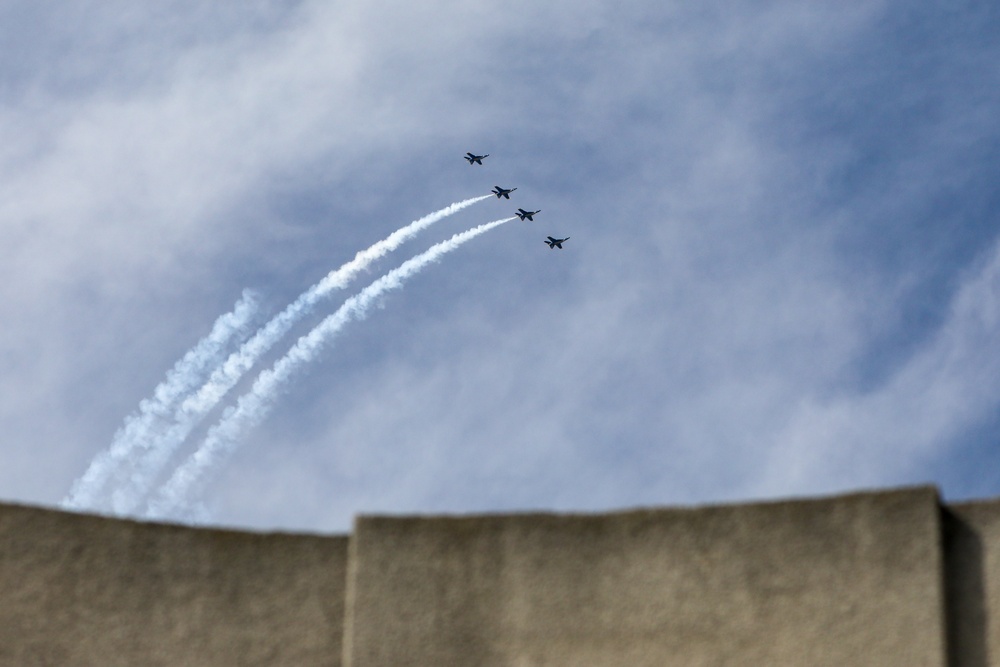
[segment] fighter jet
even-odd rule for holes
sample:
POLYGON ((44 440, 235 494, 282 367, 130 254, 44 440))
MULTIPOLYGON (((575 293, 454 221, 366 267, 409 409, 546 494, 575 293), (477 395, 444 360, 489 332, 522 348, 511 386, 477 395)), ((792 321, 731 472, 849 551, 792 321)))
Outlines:
POLYGON ((540 210, 534 211, 527 211, 521 208, 519 208, 516 213, 520 219, 520 220, 524 221, 526 219, 529 221, 534 221, 532 216, 540 212, 540 210))
POLYGON ((489 156, 489 154, 481 155, 481 156, 468 152, 464 158, 469 161, 470 166, 475 163, 481 165, 483 159, 489 156))
POLYGON ((563 249, 562 243, 566 241, 571 237, 567 237, 562 239, 557 239, 549 236, 545 242, 549 245, 550 249, 556 248, 563 249))
POLYGON ((496 195, 498 199, 502 197, 510 199, 509 194, 518 188, 504 189, 499 186, 495 186, 492 193, 496 195))

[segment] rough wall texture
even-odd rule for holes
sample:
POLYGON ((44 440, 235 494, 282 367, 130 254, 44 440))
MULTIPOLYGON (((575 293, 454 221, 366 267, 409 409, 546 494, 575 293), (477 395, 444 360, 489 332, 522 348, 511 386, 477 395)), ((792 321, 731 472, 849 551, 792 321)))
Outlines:
POLYGON ((991 501, 952 505, 943 509, 946 565, 945 576, 948 604, 947 609, 950 667, 986 667, 1000 664, 1000 593, 1000 502, 991 501))
POLYGON ((589 515, 532 514, 461 517, 361 517, 350 538, 248 533, 148 524, 0 504, 0 665, 343 665, 347 667, 488 667, 615 666, 842 665, 989 667, 1000 660, 1000 500, 942 506, 933 487, 810 500, 688 509, 660 509, 589 515))
POLYGON ((345 662, 350 667, 546 666, 795 665, 935 667, 946 665, 940 514, 936 490, 928 488, 808 501, 694 509, 641 511, 589 516, 526 515, 449 518, 359 518, 350 546, 345 662))
POLYGON ((119 665, 340 665, 347 539, 195 529, 124 521, 0 504, 0 665, 114 666, 119 665))

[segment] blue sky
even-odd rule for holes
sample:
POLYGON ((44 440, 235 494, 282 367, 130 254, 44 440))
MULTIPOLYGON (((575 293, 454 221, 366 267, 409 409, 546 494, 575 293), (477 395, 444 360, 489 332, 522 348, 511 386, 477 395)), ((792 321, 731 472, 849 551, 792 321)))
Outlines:
POLYGON ((951 500, 1000 494, 1000 214, 1000 45, 1000 9, 978 2, 706 2, 423 2, 248 2, 223 10, 184 0, 147 7, 113 1, 57 7, 11 0, 0 12, 0 418, 0 499, 55 506, 172 367, 250 287, 261 295, 261 323, 360 250, 421 216, 499 185, 518 188, 510 202, 489 199, 448 218, 387 257, 296 327, 198 428, 172 462, 180 464, 249 384, 346 298, 413 255, 468 227, 507 216, 518 206, 543 210, 534 221, 504 224, 430 266, 340 335, 290 386, 261 425, 246 433, 197 498, 215 524, 342 532, 356 513, 580 510, 757 499, 931 482, 951 500), (548 234, 573 237, 561 252, 542 245, 548 234), (492 155, 481 168, 460 159, 468 150, 492 155))

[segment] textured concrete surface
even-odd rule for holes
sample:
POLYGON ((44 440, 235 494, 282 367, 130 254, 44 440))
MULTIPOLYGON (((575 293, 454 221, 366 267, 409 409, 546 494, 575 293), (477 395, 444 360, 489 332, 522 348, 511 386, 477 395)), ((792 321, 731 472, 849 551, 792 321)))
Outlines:
POLYGON ((582 515, 531 514, 458 517, 361 517, 349 537, 249 533, 142 523, 0 504, 0 665, 278 665, 544 667, 568 665, 609 666, 844 665, 986 667, 1000 662, 1000 499, 942 506, 933 487, 784 502, 582 515))
POLYGON ((537 514, 454 518, 359 517, 350 544, 344 667, 493 667, 713 665, 936 667, 946 663, 941 513, 933 487, 814 500, 751 505, 641 511, 583 516, 537 514))
POLYGON ((109 519, 0 504, 0 665, 112 666, 117 665, 340 665, 347 538, 203 530, 109 519))
POLYGON ((986 667, 1000 664, 1000 536, 1000 502, 994 500, 951 505, 943 509, 946 565, 945 576, 948 604, 947 609, 950 667, 986 667))

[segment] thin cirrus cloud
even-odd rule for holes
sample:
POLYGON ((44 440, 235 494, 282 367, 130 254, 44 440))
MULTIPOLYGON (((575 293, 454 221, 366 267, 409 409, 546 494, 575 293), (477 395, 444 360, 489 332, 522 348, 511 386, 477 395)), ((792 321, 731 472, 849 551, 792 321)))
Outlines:
MULTIPOLYGON (((641 504, 727 500, 926 481, 943 483, 948 496, 992 491, 951 472, 969 450, 991 465, 983 431, 1000 399, 992 378, 994 216, 998 126, 993 15, 960 4, 945 14, 931 3, 867 2, 851 7, 816 0, 793 7, 729 1, 689 7, 640 2, 613 9, 603 2, 483 5, 442 2, 402 8, 382 3, 256 3, 218 14, 191 3, 175 2, 169 15, 140 7, 118 17, 102 9, 75 14, 70 39, 33 39, 21 59, 4 59, 0 74, 9 101, 0 112, 0 314, 0 418, 9 437, 0 468, 0 497, 54 505, 166 372, 249 287, 269 316, 355 252, 414 218, 497 185, 519 188, 510 202, 483 202, 432 233, 426 244, 524 207, 543 210, 532 223, 515 221, 416 279, 311 365, 205 491, 214 520, 238 525, 341 530, 358 511, 469 511, 524 508, 595 509, 641 504), (466 150, 492 154, 480 168, 460 160, 466 150), (560 252, 541 243, 548 234, 573 237, 560 252)), ((59 22, 39 8, 17 2, 5 10, 21 35, 57 35, 59 22)))

